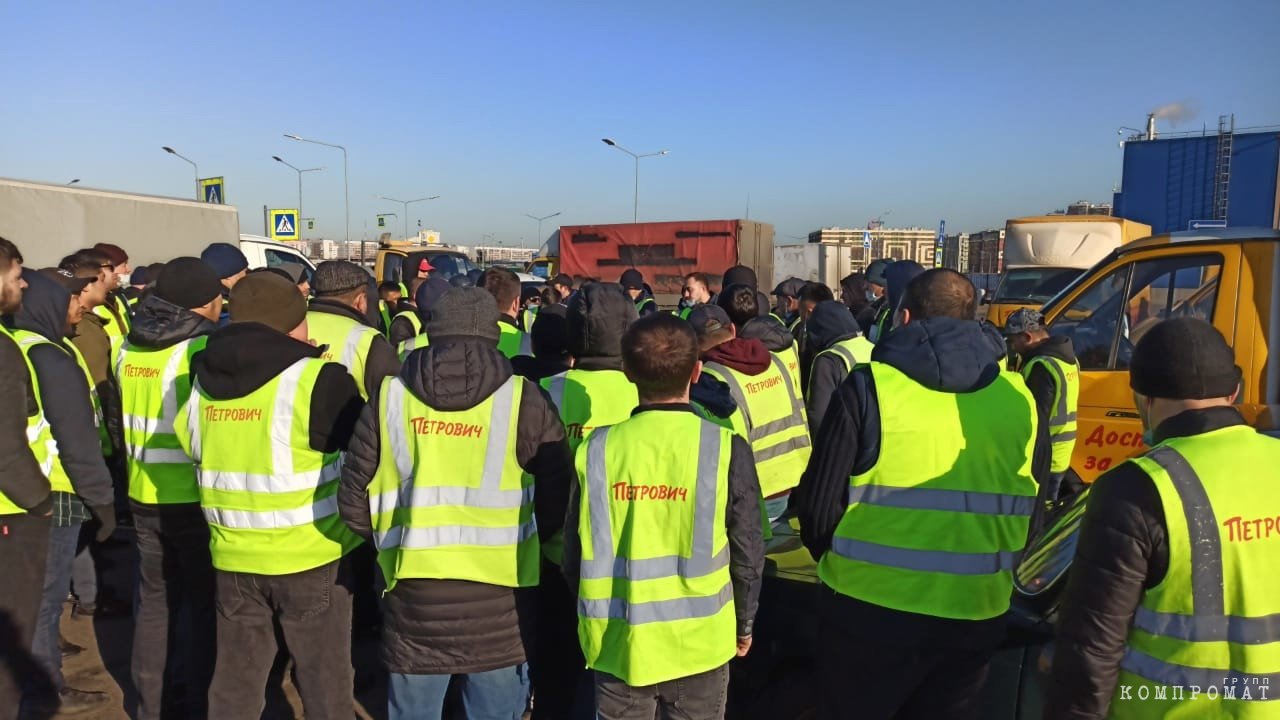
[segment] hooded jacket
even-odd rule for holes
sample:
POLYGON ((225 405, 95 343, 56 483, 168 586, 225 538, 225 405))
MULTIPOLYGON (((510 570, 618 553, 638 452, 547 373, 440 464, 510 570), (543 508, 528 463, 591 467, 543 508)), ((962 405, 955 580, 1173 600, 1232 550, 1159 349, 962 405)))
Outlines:
MULTIPOLYGON (((173 304, 154 295, 150 295, 136 305, 131 329, 127 338, 128 346, 153 350, 169 348, 183 341, 209 334, 217 330, 216 324, 189 310, 173 304)), ((134 514, 161 515, 174 519, 165 522, 178 522, 191 516, 191 504, 175 506, 161 504, 153 505, 131 502, 134 514)), ((117 415, 116 422, 121 421, 117 415)))
MULTIPOLYGON (((879 459, 881 433, 879 400, 870 368, 858 368, 836 389, 814 441, 813 452, 793 499, 800 520, 802 541, 816 559, 830 548, 831 539, 846 510, 850 477, 870 470, 879 459)), ((987 387, 997 378, 1001 369, 1000 356, 978 322, 943 317, 912 322, 887 335, 873 350, 873 361, 888 364, 929 389, 950 393, 968 393, 987 387)), ((858 634, 878 641, 978 649, 998 643, 1004 632, 1004 617, 980 621, 961 621, 901 612, 835 594, 843 618, 858 634)), ((1042 484, 1047 477, 1051 452, 1046 422, 1042 416, 1038 422, 1031 469, 1034 478, 1042 484)))
POLYGON ((47 514, 52 505, 48 478, 43 474, 31 450, 26 434, 27 418, 36 412, 30 378, 19 346, 5 335, 0 334, 0 457, 6 458, 5 470, 0 473, 0 490, 10 501, 36 515, 47 514))
MULTIPOLYGON (((534 587, 517 589, 461 580, 403 579, 384 597, 385 617, 382 647, 383 660, 391 672, 409 674, 458 674, 491 670, 525 662, 534 587)), ((495 342, 475 337, 447 336, 432 339, 431 345, 410 355, 398 375, 410 392, 429 407, 443 411, 460 411, 475 407, 497 391, 513 374, 510 362, 497 350, 495 342)), ((515 439, 517 463, 534 477, 534 511, 540 539, 545 541, 563 527, 570 485, 575 477, 563 427, 549 397, 534 383, 524 379, 515 439)), ((367 538, 373 536, 367 489, 379 466, 381 418, 378 395, 373 395, 363 413, 344 462, 338 499, 341 516, 353 531, 367 538)))
MULTIPOLYGON (((244 397, 278 376, 291 365, 304 358, 320 358, 321 350, 262 324, 252 322, 230 323, 210 335, 205 348, 192 358, 191 367, 193 382, 211 397, 221 400, 244 397)), ((346 449, 363 404, 354 382, 344 367, 336 363, 327 363, 320 371, 309 401, 310 411, 309 448, 321 452, 334 452, 346 449)))
MULTIPOLYGON (((364 377, 357 380, 363 383, 368 397, 372 395, 384 378, 396 375, 401 367, 395 350, 387 340, 380 334, 372 339, 365 362, 364 377)), ((328 298, 317 298, 312 300, 307 311, 335 315, 349 319, 376 330, 376 325, 370 323, 369 318, 351 307, 337 300, 328 298)))
POLYGON ((858 323, 845 305, 832 301, 825 301, 816 306, 806 325, 808 339, 807 346, 813 357, 807 382, 806 396, 810 434, 816 436, 828 407, 836 390, 848 376, 849 370, 842 359, 834 354, 819 355, 825 350, 842 341, 860 336, 858 323))
MULTIPOLYGON (((86 376, 73 355, 66 337, 66 318, 71 298, 70 293, 51 279, 30 270, 23 270, 22 277, 28 284, 22 307, 13 317, 13 327, 37 333, 59 347, 42 344, 33 347, 28 353, 40 388, 40 402, 58 448, 59 457, 77 495, 106 526, 108 518, 114 524, 113 492, 112 481, 104 460, 86 376)), ((34 407, 35 399, 33 394, 27 407, 34 407)))
MULTIPOLYGON (((701 358, 703 362, 715 362, 753 377, 764 372, 771 366, 771 355, 760 339, 736 337, 721 344, 704 351, 701 358)), ((726 384, 704 372, 690 390, 690 400, 720 418, 729 418, 738 408, 726 384)))
POLYGON ((570 302, 567 313, 569 328, 569 351, 575 360, 575 368, 585 370, 622 370, 621 353, 621 340, 628 327, 638 318, 638 312, 635 305, 620 286, 612 283, 587 283, 581 287, 570 302))

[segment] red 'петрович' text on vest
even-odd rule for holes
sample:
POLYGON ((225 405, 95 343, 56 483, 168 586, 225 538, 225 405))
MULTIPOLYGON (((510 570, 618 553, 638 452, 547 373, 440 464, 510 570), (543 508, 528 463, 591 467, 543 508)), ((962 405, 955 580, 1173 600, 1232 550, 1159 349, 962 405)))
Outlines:
POLYGON ((207 406, 204 410, 204 419, 209 422, 241 422, 258 421, 262 419, 263 411, 259 408, 227 407, 207 406))
POLYGON ((660 500, 683 501, 687 500, 688 489, 664 485, 630 485, 620 482, 612 485, 614 500, 660 500))
POLYGON ((471 424, 427 419, 423 417, 415 417, 410 419, 410 424, 415 434, 420 435, 443 435, 453 437, 472 437, 479 438, 483 434, 484 426, 477 424, 471 424))
POLYGON ((1248 542, 1259 540, 1268 539, 1275 535, 1280 535, 1280 517, 1270 517, 1251 519, 1244 519, 1240 516, 1236 516, 1225 521, 1221 524, 1228 530, 1228 541, 1233 542, 1243 541, 1248 542))

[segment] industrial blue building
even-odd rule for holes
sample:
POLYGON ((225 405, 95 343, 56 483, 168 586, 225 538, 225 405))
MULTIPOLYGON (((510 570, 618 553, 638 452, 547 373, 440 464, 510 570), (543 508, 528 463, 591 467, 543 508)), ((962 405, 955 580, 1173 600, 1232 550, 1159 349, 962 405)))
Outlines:
POLYGON ((1155 233, 1187 230, 1199 220, 1213 225, 1223 221, 1230 227, 1280 227, 1280 129, 1257 132, 1234 132, 1233 123, 1224 118, 1217 132, 1150 139, 1139 134, 1125 143, 1121 189, 1114 197, 1114 215, 1151 225, 1155 233))

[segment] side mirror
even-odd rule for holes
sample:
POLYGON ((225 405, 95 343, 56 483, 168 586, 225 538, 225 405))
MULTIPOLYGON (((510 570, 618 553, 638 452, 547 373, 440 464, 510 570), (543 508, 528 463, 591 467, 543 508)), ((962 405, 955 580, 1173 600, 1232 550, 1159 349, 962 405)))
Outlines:
POLYGON ((1040 620, 1051 623, 1056 619, 1060 598, 1070 566, 1074 558, 1080 525, 1087 503, 1089 487, 1048 518, 1043 528, 1030 537, 1021 559, 1013 574, 1015 597, 1023 608, 1033 613, 1040 620))

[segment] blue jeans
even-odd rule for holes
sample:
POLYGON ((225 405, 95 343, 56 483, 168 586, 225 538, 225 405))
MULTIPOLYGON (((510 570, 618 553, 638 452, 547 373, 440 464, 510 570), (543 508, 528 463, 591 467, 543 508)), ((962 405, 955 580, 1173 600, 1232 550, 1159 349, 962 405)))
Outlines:
POLYGON ((63 604, 70 589, 72 570, 82 523, 77 522, 67 527, 52 527, 50 532, 47 561, 43 591, 32 648, 32 653, 53 683, 53 689, 59 691, 64 688, 65 682, 62 672, 62 659, 59 644, 59 631, 63 604))
MULTIPOLYGON (((484 672, 461 675, 464 712, 468 720, 520 720, 527 705, 530 685, 527 662, 517 665, 484 672)), ((442 716, 444 701, 452 675, 412 675, 391 673, 388 691, 388 720, 439 720, 442 716)))

